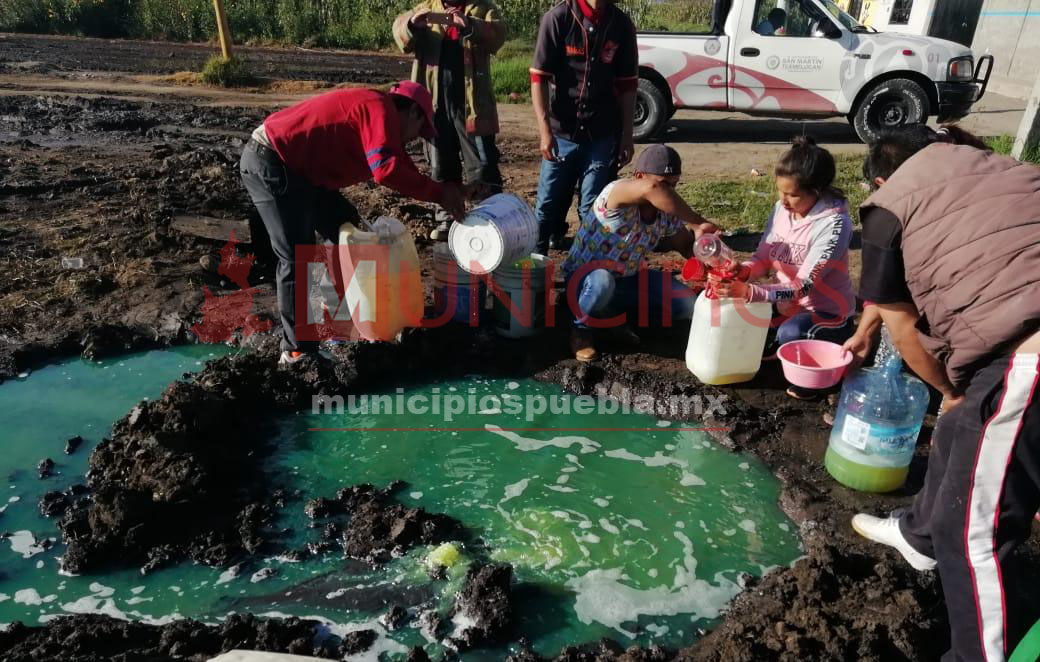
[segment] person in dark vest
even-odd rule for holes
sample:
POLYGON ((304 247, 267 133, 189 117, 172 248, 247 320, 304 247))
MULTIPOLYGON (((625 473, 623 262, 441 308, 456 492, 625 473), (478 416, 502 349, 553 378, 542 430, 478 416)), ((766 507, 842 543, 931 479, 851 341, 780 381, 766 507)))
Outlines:
POLYGON ((617 178, 618 169, 628 164, 634 155, 633 120, 636 88, 638 83, 638 57, 635 27, 628 15, 616 7, 613 0, 564 0, 546 13, 541 21, 531 70, 532 96, 540 139, 541 165, 536 206, 540 234, 537 251, 546 255, 550 247, 561 249, 566 232, 566 217, 578 186, 580 198, 578 208, 579 220, 583 222, 603 188, 617 178))
POLYGON ((886 133, 872 146, 863 171, 876 190, 862 205, 863 263, 860 297, 873 301, 908 367, 944 395, 943 409, 933 435, 925 483, 908 512, 883 518, 860 513, 852 521, 854 529, 869 539, 895 548, 918 571, 938 568, 951 624, 952 646, 944 661, 1004 661, 1038 616, 1037 586, 1027 584, 1012 552, 1027 539, 1040 504, 1040 168, 989 152, 976 139, 957 130, 937 132, 921 125, 886 133))

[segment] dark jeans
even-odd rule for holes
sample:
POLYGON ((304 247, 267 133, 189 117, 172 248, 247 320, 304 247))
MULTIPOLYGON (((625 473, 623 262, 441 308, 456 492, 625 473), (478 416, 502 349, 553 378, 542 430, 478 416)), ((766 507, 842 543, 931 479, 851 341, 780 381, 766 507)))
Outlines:
POLYGON ((949 661, 1003 660, 1038 617, 1037 586, 1029 584, 1013 553, 1030 535, 1032 523, 1040 503, 1040 362, 1037 353, 996 358, 973 376, 962 403, 940 418, 933 435, 924 486, 899 524, 904 537, 918 551, 937 560, 951 626, 953 648, 942 660, 949 661))
MULTIPOLYGON (((671 274, 657 269, 648 269, 644 291, 638 274, 622 277, 605 269, 595 269, 582 275, 573 295, 578 307, 571 311, 575 326, 581 328, 591 327, 590 318, 602 319, 625 313, 627 324, 639 324, 641 304, 646 312, 646 321, 664 319, 665 304, 669 305, 671 321, 691 320, 698 293, 686 286, 671 274)), ((568 276, 566 294, 570 303, 572 282, 576 275, 568 276)))
MULTIPOLYGON (((297 342, 295 330, 295 308, 297 265, 295 261, 295 249, 297 245, 315 244, 315 232, 325 241, 337 244, 339 227, 346 222, 356 223, 360 218, 357 209, 338 192, 315 186, 305 179, 289 171, 275 152, 250 139, 243 151, 240 163, 242 181, 259 213, 270 239, 273 251, 278 259, 276 274, 277 297, 283 332, 281 344, 283 350, 307 351, 316 349, 315 342, 297 342)), ((328 265, 330 273, 334 278, 338 276, 333 265, 328 265)), ((306 274, 305 265, 300 265, 299 273, 306 274)))
POLYGON ((808 339, 824 340, 841 345, 845 343, 855 332, 857 324, 854 317, 843 318, 839 316, 821 312, 803 311, 792 316, 779 325, 771 335, 772 341, 766 344, 773 352, 781 345, 797 340, 808 339))
POLYGON ((583 219, 590 213, 596 198, 606 186, 617 178, 617 141, 611 138, 585 143, 576 143, 556 136, 557 154, 555 161, 542 160, 539 177, 538 192, 535 211, 539 226, 539 238, 536 251, 547 255, 549 238, 554 235, 563 235, 566 229, 566 217, 572 203, 575 189, 580 186, 579 217, 583 219))
MULTIPOLYGON (((432 178, 439 182, 451 182, 468 185, 482 183, 488 196, 503 192, 503 182, 499 167, 500 155, 494 135, 474 136, 467 134, 464 112, 452 114, 442 102, 435 115, 436 137, 434 141, 425 143, 426 155, 431 167, 432 178)), ((451 220, 444 209, 437 207, 437 221, 451 220)))

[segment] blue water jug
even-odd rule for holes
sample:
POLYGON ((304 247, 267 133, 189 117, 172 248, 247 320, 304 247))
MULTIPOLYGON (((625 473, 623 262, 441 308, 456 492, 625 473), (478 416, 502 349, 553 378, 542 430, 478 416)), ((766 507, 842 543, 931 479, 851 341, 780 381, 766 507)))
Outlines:
POLYGON ((883 326, 881 343, 873 367, 860 369, 845 379, 825 459, 826 470, 840 483, 856 490, 872 492, 887 492, 900 488, 905 482, 930 398, 929 390, 921 380, 902 372, 902 359, 893 345, 887 328, 883 326))

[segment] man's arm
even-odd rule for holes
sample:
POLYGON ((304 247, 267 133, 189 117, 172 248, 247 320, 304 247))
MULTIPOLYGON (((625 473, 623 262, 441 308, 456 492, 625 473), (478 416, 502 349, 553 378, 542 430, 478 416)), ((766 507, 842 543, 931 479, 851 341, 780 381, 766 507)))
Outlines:
POLYGON ((939 391, 949 400, 956 401, 961 396, 949 380, 944 366, 923 348, 919 340, 917 326, 919 315, 917 308, 911 303, 875 304, 879 311, 881 320, 887 325, 891 333, 893 342, 906 364, 916 374, 939 391))
POLYGON ((563 47, 558 41, 550 13, 543 15, 540 23, 535 50, 530 70, 532 97, 539 137, 539 149, 543 158, 549 161, 555 160, 556 143, 552 133, 550 121, 549 82, 553 79, 563 57, 562 51, 563 47))
POLYGON ((622 123, 622 130, 618 152, 618 166, 623 167, 631 161, 634 155, 634 142, 633 138, 635 99, 638 82, 638 47, 635 26, 631 24, 627 26, 630 30, 620 47, 617 56, 617 71, 615 81, 615 89, 620 107, 622 123))
POLYGON ((672 187, 645 179, 625 179, 617 182, 613 187, 607 201, 608 207, 614 209, 646 202, 662 212, 674 216, 689 225, 698 226, 700 230, 710 232, 717 228, 692 209, 672 187))
POLYGON ((426 25, 422 17, 430 11, 428 2, 423 2, 412 9, 401 14, 396 18, 392 26, 392 33, 396 44, 403 53, 411 53, 415 51, 415 46, 416 28, 425 29, 426 25))
POLYGON ((507 33, 507 28, 498 7, 489 3, 488 9, 482 17, 472 16, 465 16, 470 31, 468 38, 472 43, 483 48, 488 54, 496 54, 506 41, 507 33))
POLYGON ((549 93, 548 84, 542 77, 539 81, 532 81, 532 102, 534 107, 539 136, 539 149, 542 156, 545 160, 551 161, 555 160, 556 143, 550 125, 549 93))

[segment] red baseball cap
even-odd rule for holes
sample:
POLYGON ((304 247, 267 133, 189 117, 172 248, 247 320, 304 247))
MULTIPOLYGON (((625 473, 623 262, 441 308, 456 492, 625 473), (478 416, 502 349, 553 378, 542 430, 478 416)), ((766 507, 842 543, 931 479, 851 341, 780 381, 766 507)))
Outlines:
POLYGON ((437 134, 434 124, 433 100, 429 91, 421 84, 411 81, 400 81, 390 88, 389 93, 401 96, 409 99, 416 103, 425 114, 427 122, 421 133, 422 137, 428 140, 433 140, 437 134))

